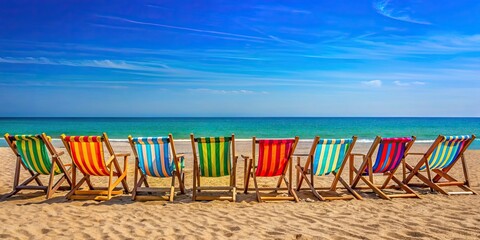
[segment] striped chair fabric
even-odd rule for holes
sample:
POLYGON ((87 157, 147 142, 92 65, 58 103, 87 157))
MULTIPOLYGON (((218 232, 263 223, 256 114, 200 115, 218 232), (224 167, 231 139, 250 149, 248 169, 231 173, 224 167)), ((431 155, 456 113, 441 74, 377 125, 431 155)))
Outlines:
MULTIPOLYGON (((471 135, 463 135, 461 136, 446 136, 443 141, 439 144, 428 158, 428 162, 430 169, 441 169, 449 167, 457 158, 459 153, 463 150, 467 141, 471 139, 471 135)), ((424 164, 419 170, 423 170, 427 167, 424 164)))
MULTIPOLYGON (((401 138, 383 138, 379 146, 377 157, 373 165, 372 169, 373 173, 384 173, 396 169, 401 162, 404 156, 407 143, 411 142, 413 139, 409 137, 403 137, 401 138)), ((368 174, 368 167, 366 171, 368 174)))
POLYGON ((198 142, 199 155, 200 175, 206 177, 218 177, 230 175, 231 167, 230 145, 232 138, 230 137, 202 137, 194 139, 198 142))
MULTIPOLYGON (((50 174, 52 163, 44 142, 42 140, 40 136, 30 135, 17 135, 13 136, 10 136, 10 140, 15 142, 17 150, 21 157, 21 159, 25 166, 30 170, 40 174, 50 174)), ((62 173, 61 169, 56 166, 54 170, 54 174, 62 173)))
POLYGON ((96 176, 109 176, 109 171, 106 166, 104 160, 104 154, 102 142, 103 141, 101 136, 65 136, 64 139, 70 146, 72 155, 72 159, 76 167, 84 174, 96 176))
POLYGON ((257 168, 255 172, 256 176, 266 177, 277 176, 282 174, 287 166, 288 158, 291 154, 292 148, 295 141, 294 139, 284 139, 280 140, 259 140, 259 152, 258 163, 257 168))
POLYGON ((172 176, 173 172, 175 169, 175 165, 170 157, 169 150, 169 144, 170 142, 168 137, 140 137, 138 138, 133 138, 133 142, 135 145, 139 160, 139 167, 143 174, 150 176, 157 177, 167 177, 172 176))
POLYGON ((313 165, 313 174, 319 176, 323 176, 338 171, 342 164, 344 160, 346 152, 352 142, 352 139, 320 139, 314 154, 313 165))

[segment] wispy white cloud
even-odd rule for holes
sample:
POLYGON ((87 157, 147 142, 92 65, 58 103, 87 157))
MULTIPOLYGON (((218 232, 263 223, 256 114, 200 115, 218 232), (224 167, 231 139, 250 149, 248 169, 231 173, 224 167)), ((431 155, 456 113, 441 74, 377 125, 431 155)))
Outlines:
POLYGON ((374 1, 373 6, 376 9, 377 13, 378 13, 386 17, 400 21, 418 24, 429 25, 432 23, 423 20, 415 19, 408 14, 406 9, 404 9, 398 10, 393 7, 391 3, 391 0, 378 0, 374 1))
POLYGON ((420 86, 427 84, 425 82, 417 81, 410 82, 394 81, 393 83, 397 86, 403 86, 403 87, 415 85, 420 86))
POLYGON ((225 38, 227 37, 232 40, 246 40, 244 41, 253 40, 257 40, 272 41, 272 39, 270 38, 261 37, 248 35, 238 34, 226 32, 209 30, 178 26, 164 24, 149 22, 142 21, 138 21, 126 18, 111 16, 97 15, 98 17, 108 19, 124 22, 141 25, 158 27, 163 28, 180 30, 184 31, 208 34, 211 36, 215 36, 225 38))
POLYGON ((369 87, 373 87, 378 88, 382 86, 382 81, 380 80, 372 80, 370 81, 362 81, 362 84, 369 87))

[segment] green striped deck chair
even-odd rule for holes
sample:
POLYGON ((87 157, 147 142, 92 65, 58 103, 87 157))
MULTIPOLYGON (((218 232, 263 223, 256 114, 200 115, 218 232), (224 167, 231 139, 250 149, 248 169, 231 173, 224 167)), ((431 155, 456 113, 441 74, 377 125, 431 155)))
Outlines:
POLYGON ((135 164, 134 185, 132 193, 132 200, 167 200, 171 202, 174 200, 175 192, 175 180, 178 179, 180 192, 185 194, 184 187, 184 155, 176 153, 172 134, 169 134, 168 137, 135 137, 129 136, 128 139, 135 157, 135 164), (149 178, 171 178, 171 183, 169 187, 153 187, 148 181, 149 178), (169 196, 160 195, 158 194, 154 195, 154 193, 169 193, 169 196))
POLYGON ((192 198, 194 201, 199 200, 227 200, 235 202, 236 200, 236 163, 238 158, 235 154, 235 147, 234 134, 229 137, 205 137, 195 138, 193 134, 190 134, 194 160, 193 183, 193 194, 192 198), (229 176, 229 186, 200 186, 200 181, 202 177, 223 177, 225 176, 229 176), (232 193, 232 195, 224 196, 216 196, 203 194, 201 195, 198 193, 205 190, 218 191, 228 191, 232 193))
POLYGON ((6 141, 16 156, 17 160, 13 186, 13 191, 3 197, 4 198, 10 197, 16 194, 21 190, 27 189, 34 190, 44 190, 47 200, 56 192, 66 180, 69 185, 67 189, 71 187, 70 168, 71 164, 66 165, 61 161, 60 156, 64 154, 63 152, 57 152, 51 142, 51 138, 44 133, 40 135, 9 135, 7 132, 4 136, 6 141), (20 176, 20 171, 22 167, 32 176, 19 184, 20 176), (41 174, 49 177, 49 183, 45 187, 40 179, 41 174), (60 176, 56 183, 54 180, 56 175, 60 176), (27 185, 33 181, 35 181, 37 185, 27 185))
POLYGON ((409 175, 405 178, 403 182, 410 186, 425 187, 429 187, 431 191, 436 191, 446 195, 461 194, 478 194, 470 188, 468 170, 464 154, 470 145, 475 139, 475 135, 447 136, 439 135, 426 153, 409 153, 409 155, 419 155, 423 157, 420 160, 414 167, 406 163, 406 168, 410 171, 409 175), (463 169, 464 181, 458 180, 449 174, 448 173, 458 161, 461 161, 463 169), (457 192, 447 191, 444 187, 455 186, 460 188, 465 191, 457 192), (423 182, 422 184, 410 183, 414 176, 415 176, 423 182), (427 176, 421 174, 421 171, 426 171, 427 176), (433 173, 435 176, 431 177, 433 173))
POLYGON ((354 190, 348 184, 341 176, 344 167, 356 142, 357 137, 352 137, 352 139, 320 139, 317 135, 314 139, 311 149, 304 167, 301 166, 299 162, 296 167, 299 174, 300 173, 299 179, 297 183, 297 190, 300 191, 304 180, 305 181, 313 193, 318 199, 323 201, 328 200, 350 200, 355 198, 361 200, 361 196, 354 190), (314 176, 326 176, 331 175, 334 177, 330 187, 315 187, 314 176), (337 192, 337 185, 339 181, 351 195, 347 195, 337 192))

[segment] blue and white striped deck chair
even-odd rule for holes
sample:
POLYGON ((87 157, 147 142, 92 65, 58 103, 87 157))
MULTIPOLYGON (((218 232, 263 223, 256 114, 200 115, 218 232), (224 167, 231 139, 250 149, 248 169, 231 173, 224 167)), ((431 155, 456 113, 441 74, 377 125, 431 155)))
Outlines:
MULTIPOLYGON (((315 196, 322 201, 327 200, 349 200, 355 198, 361 200, 361 196, 346 183, 341 176, 344 167, 356 142, 357 137, 352 137, 352 139, 321 139, 317 136, 314 140, 311 149, 304 167, 297 165, 297 171, 301 174, 298 182, 297 183, 297 190, 300 191, 304 179, 310 188, 315 196), (314 176, 325 176, 330 174, 334 176, 331 186, 327 188, 323 187, 315 187, 314 182, 314 176), (337 192, 337 186, 338 182, 342 183, 351 195, 343 195, 337 192), (330 194, 335 192, 335 196, 322 196, 318 190, 323 190, 327 190, 330 194)), ((322 194, 326 195, 326 191, 322 191, 322 194)))
POLYGON ((411 186, 429 187, 432 191, 434 190, 446 195, 459 194, 478 194, 470 188, 468 173, 468 170, 464 154, 470 145, 475 139, 475 135, 447 136, 441 136, 440 134, 425 154, 421 153, 410 153, 407 155, 421 155, 422 157, 415 167, 413 167, 406 163, 406 167, 411 173, 404 179, 404 183, 411 186), (448 173, 459 159, 462 163, 464 176, 465 181, 460 181, 456 179, 448 173), (456 186, 465 191, 462 192, 450 192, 443 188, 448 186, 456 186), (419 185, 411 182, 413 176, 418 177, 424 184, 419 185), (426 171, 427 177, 420 173, 422 171, 426 171), (432 171, 436 175, 432 178, 432 171), (443 179, 445 181, 439 181, 443 179))
POLYGON ((184 155, 176 153, 173 138, 171 134, 167 137, 138 137, 134 138, 131 136, 128 137, 129 141, 135 156, 135 174, 134 187, 132 193, 133 200, 166 200, 173 201, 175 193, 175 179, 177 178, 179 182, 179 188, 182 195, 185 191, 184 182, 184 174, 183 170, 184 166, 184 155), (166 178, 171 178, 171 186, 166 188, 157 188, 151 187, 147 180, 149 177, 166 178), (170 192, 170 196, 160 196, 152 193, 164 193, 166 192, 170 192), (150 193, 150 195, 145 195, 141 193, 150 193))

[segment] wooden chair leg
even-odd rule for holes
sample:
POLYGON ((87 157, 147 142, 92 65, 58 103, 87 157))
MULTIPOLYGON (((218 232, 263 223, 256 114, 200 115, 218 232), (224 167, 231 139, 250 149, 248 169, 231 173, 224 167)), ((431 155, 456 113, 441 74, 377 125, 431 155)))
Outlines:
POLYGON ((250 177, 252 173, 252 161, 250 158, 248 165, 245 178, 244 183, 245 181, 244 192, 246 194, 248 193, 249 181, 250 177))
POLYGON ((170 192, 169 201, 172 202, 173 202, 175 194, 175 177, 176 179, 175 175, 171 177, 173 178, 172 179, 170 192))
POLYGON ((339 181, 345 188, 346 189, 357 199, 359 200, 363 200, 363 199, 354 189, 350 187, 351 186, 347 184, 343 178, 339 177, 339 181))
POLYGON ((257 199, 258 202, 262 202, 262 201, 259 190, 257 182, 256 176, 254 171, 252 171, 252 176, 254 183, 256 193, 257 199))

